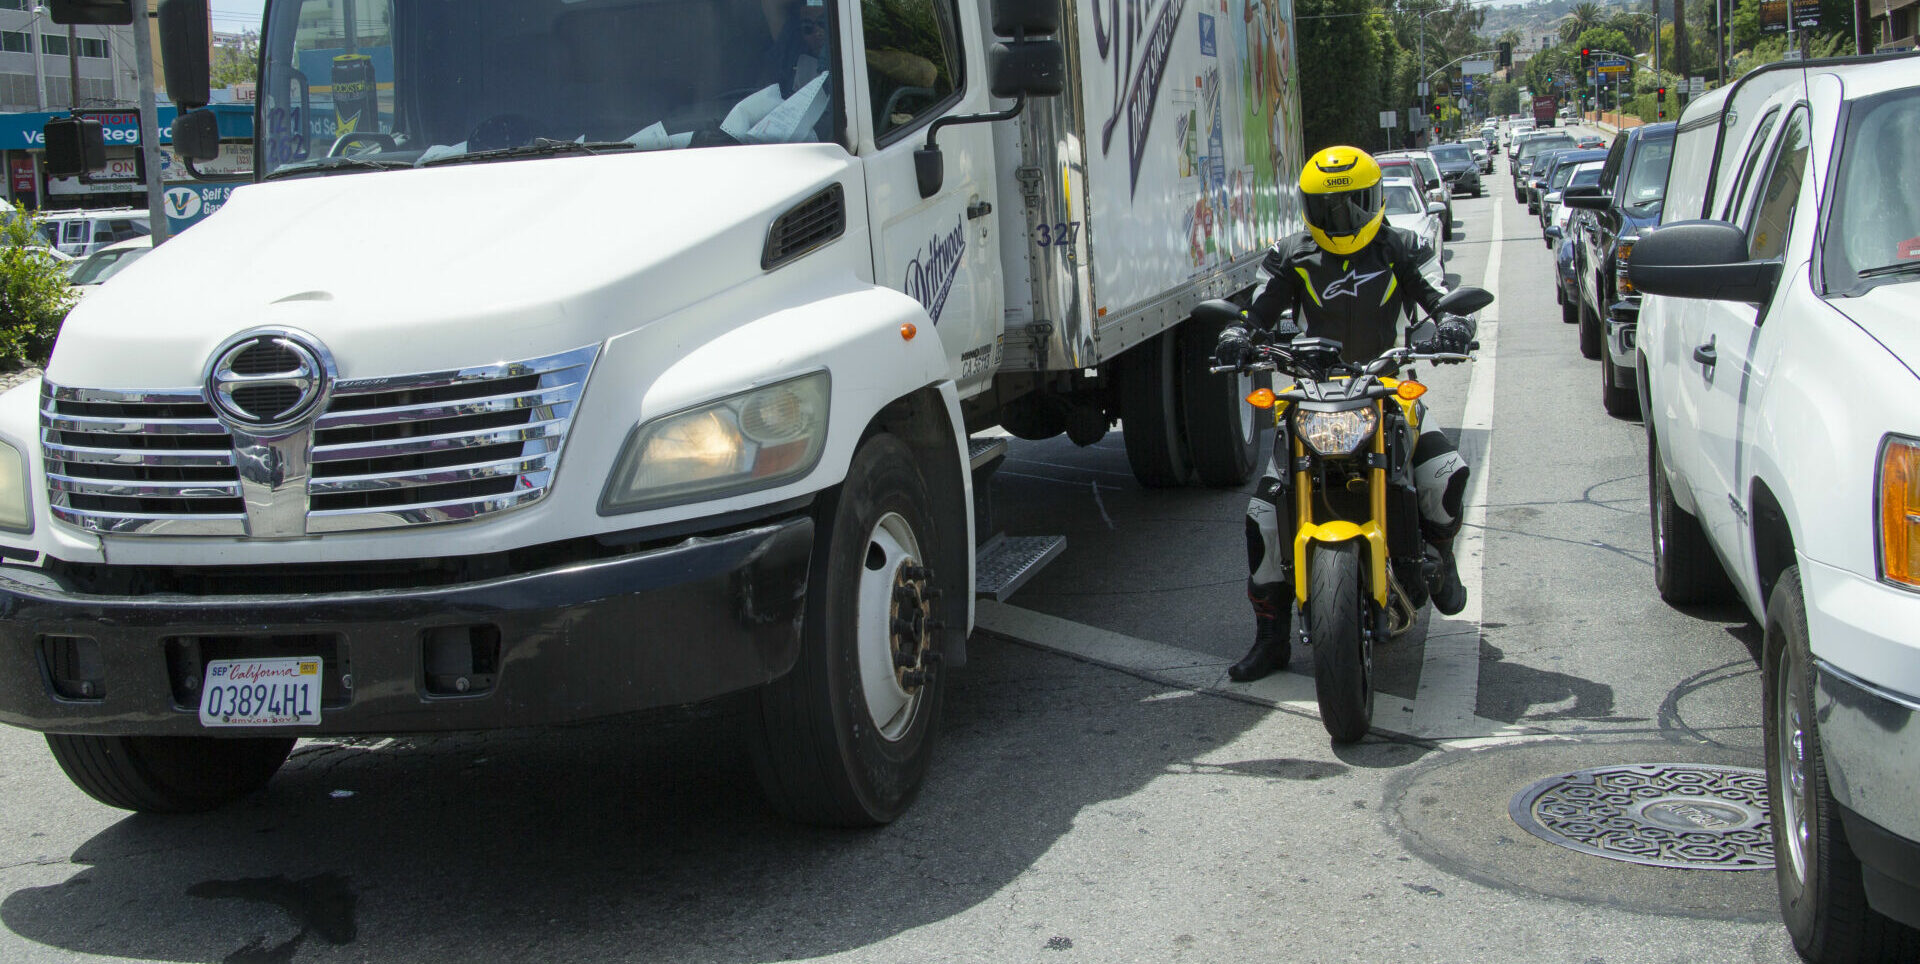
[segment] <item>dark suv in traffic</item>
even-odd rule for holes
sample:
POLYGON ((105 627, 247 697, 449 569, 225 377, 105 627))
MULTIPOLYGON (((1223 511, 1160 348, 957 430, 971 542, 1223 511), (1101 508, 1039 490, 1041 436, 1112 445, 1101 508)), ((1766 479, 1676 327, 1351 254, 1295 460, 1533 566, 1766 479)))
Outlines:
POLYGON ((1463 144, 1441 144, 1430 147, 1428 151, 1438 165, 1442 176, 1455 196, 1469 193, 1476 197, 1484 196, 1485 190, 1481 180, 1481 174, 1471 148, 1463 144))
POLYGON ((1626 129, 1613 141, 1596 187, 1571 188, 1563 193, 1563 204, 1590 212, 1575 234, 1576 303, 1581 354, 1602 361, 1603 405, 1615 417, 1632 418, 1639 414, 1635 343, 1639 298, 1626 276, 1626 261, 1638 237, 1658 225, 1673 154, 1676 124, 1667 122, 1626 129))

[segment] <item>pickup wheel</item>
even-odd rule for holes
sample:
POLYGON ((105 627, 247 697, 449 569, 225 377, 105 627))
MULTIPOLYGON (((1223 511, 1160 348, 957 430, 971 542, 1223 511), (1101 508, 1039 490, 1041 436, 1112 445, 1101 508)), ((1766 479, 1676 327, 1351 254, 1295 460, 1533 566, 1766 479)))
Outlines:
POLYGON ((1563 323, 1568 324, 1577 324, 1579 320, 1577 303, 1578 297, 1577 291, 1571 298, 1563 294, 1560 301, 1561 314, 1563 323))
POLYGON ((884 825, 901 814, 920 790, 933 751, 942 696, 940 598, 928 560, 938 555, 929 490, 911 448, 892 435, 878 434, 861 445, 837 494, 823 498, 816 510, 816 537, 804 617, 802 649, 793 671, 759 691, 758 707, 749 713, 748 744, 764 791, 775 809, 796 822, 844 827, 884 825))
POLYGON ((1576 303, 1579 349, 1583 357, 1590 359, 1599 359, 1602 349, 1597 312, 1589 309, 1582 293, 1576 292, 1574 299, 1576 303))
POLYGON ((1920 935, 1870 908, 1864 893, 1860 861, 1850 845, 1826 775, 1813 698, 1813 678, 1804 597, 1796 565, 1785 570, 1776 583, 1767 608, 1763 656, 1764 734, 1776 875, 1781 913, 1796 949, 1809 962, 1912 960, 1920 950, 1920 935))
POLYGON ((1211 359, 1222 325, 1205 323, 1190 317, 1177 328, 1177 343, 1181 366, 1181 404, 1186 438, 1194 470, 1202 484, 1214 487, 1238 487, 1251 478, 1258 464, 1263 428, 1270 417, 1247 402, 1245 397, 1256 387, 1256 376, 1251 373, 1210 373, 1211 359))
POLYGON ((1601 357, 1602 402, 1604 410, 1612 417, 1622 419, 1634 419, 1640 416, 1639 401, 1636 386, 1619 386, 1620 370, 1611 360, 1611 346, 1603 346, 1601 357))
POLYGON ((1650 517, 1656 586, 1663 600, 1671 605, 1687 605, 1721 600, 1731 594, 1731 587, 1719 560, 1714 553, 1698 520, 1677 505, 1665 473, 1656 435, 1651 430, 1647 432, 1650 517))
POLYGON ((289 738, 140 737, 47 734, 46 741, 56 761, 77 787, 107 806, 144 813, 175 814, 214 810, 264 787, 286 759, 295 741, 289 738))
POLYGON ((1136 479, 1149 489, 1183 486, 1193 474, 1180 408, 1179 369, 1176 363, 1176 330, 1152 337, 1116 358, 1116 394, 1128 459, 1136 479))

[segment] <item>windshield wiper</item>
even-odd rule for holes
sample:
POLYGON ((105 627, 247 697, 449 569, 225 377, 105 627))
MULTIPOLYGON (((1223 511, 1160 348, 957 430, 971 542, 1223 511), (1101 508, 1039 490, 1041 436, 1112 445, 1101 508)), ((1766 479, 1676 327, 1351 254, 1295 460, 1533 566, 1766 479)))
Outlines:
POLYGON ((1864 279, 1914 273, 1920 273, 1920 261, 1913 261, 1889 264, 1862 270, 1857 273, 1859 278, 1864 279))
POLYGON ((315 159, 310 162, 301 162, 280 168, 263 176, 262 180, 313 172, 346 168, 356 168, 372 170, 388 170, 412 167, 411 162, 392 159, 385 159, 369 156, 340 155, 315 159))
POLYGON ((450 155, 431 159, 417 166, 425 167, 453 163, 580 153, 596 155, 607 153, 636 150, 638 146, 629 141, 574 141, 543 138, 536 138, 532 143, 512 147, 450 155))

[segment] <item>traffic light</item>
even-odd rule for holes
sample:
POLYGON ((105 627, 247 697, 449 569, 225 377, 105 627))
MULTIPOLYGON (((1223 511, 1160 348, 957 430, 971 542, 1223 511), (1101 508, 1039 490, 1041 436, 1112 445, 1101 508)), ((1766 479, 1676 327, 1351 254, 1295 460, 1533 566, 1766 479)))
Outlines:
POLYGON ((1581 69, 1583 74, 1591 71, 1591 52, 1590 48, 1582 48, 1580 52, 1581 60, 1581 69))
POLYGON ((1500 68, 1510 68, 1512 65, 1512 45, 1510 42, 1502 41, 1498 44, 1499 55, 1497 65, 1500 68))
POLYGON ((1664 120, 1665 114, 1665 103, 1667 91, 1667 87, 1661 86, 1656 89, 1657 119, 1664 120))

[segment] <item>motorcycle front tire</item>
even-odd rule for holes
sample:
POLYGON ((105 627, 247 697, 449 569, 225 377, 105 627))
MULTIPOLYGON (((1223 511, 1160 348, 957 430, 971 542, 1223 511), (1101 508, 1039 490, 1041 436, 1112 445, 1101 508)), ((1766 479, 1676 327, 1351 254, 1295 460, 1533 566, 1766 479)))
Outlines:
POLYGON ((1352 743, 1361 740, 1370 728, 1373 706, 1370 641, 1364 630, 1367 620, 1363 573, 1365 560, 1358 540, 1317 546, 1309 563, 1308 629, 1313 651, 1315 688, 1323 725, 1335 743, 1352 743))

